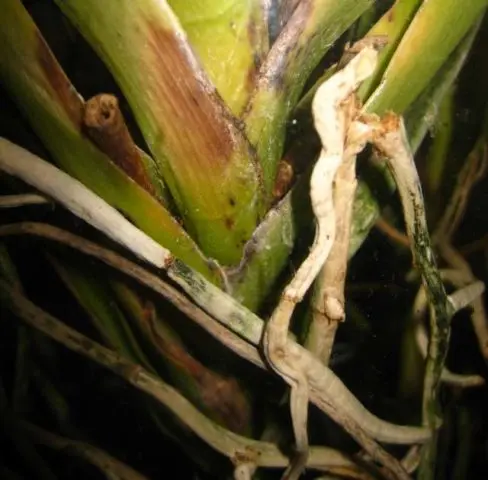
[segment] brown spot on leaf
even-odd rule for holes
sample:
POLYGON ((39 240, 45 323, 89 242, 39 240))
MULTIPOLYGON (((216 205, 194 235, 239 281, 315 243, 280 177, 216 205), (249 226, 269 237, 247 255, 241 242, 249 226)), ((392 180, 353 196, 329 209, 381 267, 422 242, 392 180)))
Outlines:
POLYGON ((226 228, 228 228, 230 231, 233 228, 234 224, 235 223, 233 219, 226 217, 224 221, 226 228))
POLYGON ((64 110, 69 118, 77 129, 81 128, 83 106, 83 102, 72 85, 70 81, 57 61, 49 47, 39 32, 37 32, 37 45, 36 52, 40 67, 42 70, 49 86, 49 92, 53 98, 55 98, 64 110))
POLYGON ((257 54, 253 54, 253 63, 249 67, 246 77, 246 81, 245 86, 248 93, 250 93, 253 89, 257 79, 260 65, 261 63, 261 58, 257 54))

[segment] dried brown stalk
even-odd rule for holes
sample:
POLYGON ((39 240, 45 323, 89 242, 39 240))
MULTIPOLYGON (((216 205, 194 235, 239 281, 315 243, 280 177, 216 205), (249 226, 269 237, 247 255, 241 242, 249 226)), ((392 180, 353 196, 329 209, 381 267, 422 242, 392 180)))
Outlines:
POLYGON ((142 158, 142 154, 135 144, 125 122, 116 97, 109 94, 99 94, 88 100, 85 105, 83 121, 85 130, 94 143, 117 165, 131 178, 150 193, 154 195, 155 191, 147 173, 142 158))

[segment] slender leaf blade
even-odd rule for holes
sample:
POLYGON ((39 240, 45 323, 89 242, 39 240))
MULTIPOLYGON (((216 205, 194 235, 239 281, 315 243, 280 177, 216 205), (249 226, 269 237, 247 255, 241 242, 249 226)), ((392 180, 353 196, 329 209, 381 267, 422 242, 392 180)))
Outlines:
POLYGON ((381 115, 390 110, 402 115, 405 111, 427 86, 432 79, 476 21, 481 17, 488 4, 487 0, 471 0, 467 2, 460 2, 456 0, 428 0, 423 2, 396 50, 386 70, 378 87, 367 101, 365 108, 369 111, 381 115), (406 79, 408 79, 408 88, 404 88, 406 79))

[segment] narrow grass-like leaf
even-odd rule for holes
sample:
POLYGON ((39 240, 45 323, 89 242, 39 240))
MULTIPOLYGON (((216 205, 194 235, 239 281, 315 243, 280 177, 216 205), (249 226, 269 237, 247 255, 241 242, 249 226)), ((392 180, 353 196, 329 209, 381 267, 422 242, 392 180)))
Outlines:
POLYGON ((131 329, 129 322, 115 300, 111 297, 113 293, 107 283, 101 278, 94 275, 92 270, 88 271, 80 265, 70 264, 64 257, 62 261, 57 257, 49 255, 49 260, 64 283, 79 303, 88 314, 96 329, 104 340, 106 344, 132 361, 143 366, 153 372, 154 370, 147 357, 140 347, 131 329))
POLYGON ((409 107, 405 113, 405 119, 406 127, 412 147, 414 151, 419 147, 428 130, 431 129, 435 121, 441 103, 459 74, 468 56, 481 24, 478 20, 443 66, 417 99, 409 107))
POLYGON ((57 4, 98 53, 118 82, 132 109, 140 128, 172 194, 187 229, 206 254, 225 264, 238 263, 244 245, 256 227, 262 208, 259 169, 252 150, 235 119, 221 100, 199 64, 175 15, 165 0, 144 0, 136 2, 128 0, 56 0, 57 4))
POLYGON ((265 0, 205 0, 197 2, 190 2, 186 0, 168 0, 169 4, 179 19, 190 41, 209 77, 227 105, 235 115, 239 115, 249 98, 257 71, 268 49, 268 33, 265 0))
POLYGON ((389 61, 394 53, 404 33, 408 27, 415 13, 424 0, 397 0, 394 4, 370 30, 364 38, 367 39, 374 39, 374 37, 384 37, 387 42, 379 54, 377 67, 373 75, 364 81, 358 91, 358 97, 364 100, 368 98, 377 86, 389 61))
POLYGON ((81 115, 83 103, 58 63, 33 22, 20 2, 16 0, 3 0, 0 18, 0 81, 11 95, 55 160, 64 170, 79 180, 128 217, 141 229, 180 258, 216 282, 216 276, 197 247, 179 224, 159 202, 131 179, 81 133, 81 115))
POLYGON ((389 110, 402 115, 406 110, 427 86, 432 79, 476 21, 482 16, 487 5, 487 0, 471 0, 467 2, 460 2, 456 0, 429 0, 423 2, 396 50, 386 70, 378 87, 368 100, 366 104, 366 110, 380 115, 389 110))

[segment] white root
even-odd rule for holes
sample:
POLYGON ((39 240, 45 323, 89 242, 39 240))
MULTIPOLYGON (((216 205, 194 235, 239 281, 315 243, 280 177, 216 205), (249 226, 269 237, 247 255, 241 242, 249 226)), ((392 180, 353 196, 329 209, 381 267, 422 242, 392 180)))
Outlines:
MULTIPOLYGON (((286 325, 281 334, 278 327, 275 332, 278 345, 283 344, 284 350, 269 349, 269 335, 265 335, 265 350, 277 355, 278 365, 284 369, 282 373, 276 368, 286 381, 296 387, 292 400, 295 430, 302 433, 298 443, 305 447, 300 450, 301 462, 306 458, 307 448, 306 416, 308 407, 308 387, 315 402, 322 410, 325 403, 361 426, 365 433, 381 441, 396 443, 412 443, 425 441, 429 435, 428 430, 420 427, 403 427, 384 422, 368 412, 337 377, 302 347, 288 340, 288 322, 301 290, 305 292, 310 285, 316 267, 312 267, 297 286, 292 300, 284 295, 281 307, 286 325), (284 361, 280 364, 281 353, 284 361)), ((160 268, 164 268, 167 260, 171 258, 171 254, 130 223, 114 209, 80 183, 46 162, 5 140, 0 139, 0 168, 23 179, 65 206, 76 215, 85 220, 143 259, 160 268)), ((189 282, 185 276, 177 276, 181 261, 169 267, 168 274, 188 292, 193 299, 209 313, 232 329, 237 329, 235 322, 242 317, 241 334, 255 345, 259 340, 262 330, 261 320, 187 267, 184 273, 191 275, 195 282, 189 282), (199 291, 194 291, 196 283, 200 286, 199 291)), ((329 242, 325 234, 334 217, 324 219, 324 209, 334 215, 334 208, 330 201, 332 185, 331 179, 326 193, 314 188, 314 210, 325 224, 318 234, 326 239, 326 250, 329 242)), ((345 67, 347 72, 356 65, 358 78, 364 78, 367 63, 374 61, 375 53, 366 51, 345 67)), ((336 153, 341 151, 343 156, 351 153, 347 145, 344 153, 344 136, 348 125, 335 129, 342 134, 342 145, 333 143, 336 153)), ((325 110, 335 115, 343 106, 338 97, 333 97, 333 107, 325 110)), ((299 461, 297 469, 292 466, 290 478, 297 478, 302 468, 299 461)), ((340 120, 348 115, 342 110, 337 122, 346 122, 351 119, 340 120)), ((322 126, 321 137, 326 138, 328 126, 322 126)), ((338 88, 345 88, 339 84, 338 88)))
POLYGON ((53 198, 77 216, 102 232, 147 262, 159 268, 163 267, 172 257, 171 253, 139 229, 126 220, 119 212, 87 188, 83 184, 37 156, 3 138, 0 138, 0 169, 11 175, 19 178, 40 190, 48 196, 53 198))
POLYGON ((50 200, 43 196, 36 194, 20 194, 16 195, 4 195, 0 196, 0 209, 13 208, 21 207, 29 205, 34 205, 49 204, 50 200))
POLYGON ((287 342, 290 319, 296 303, 300 302, 321 269, 329 254, 334 241, 336 221, 333 200, 333 184, 335 175, 343 159, 347 128, 351 119, 351 114, 346 101, 363 80, 372 74, 376 65, 377 53, 373 48, 365 48, 342 70, 337 73, 319 87, 315 95, 312 106, 315 126, 322 143, 322 150, 313 171, 310 182, 310 191, 312 207, 316 220, 316 235, 310 253, 298 270, 291 282, 285 289, 279 304, 273 313, 267 325, 264 338, 264 352, 270 365, 291 387, 290 407, 297 454, 282 478, 295 479, 299 477, 305 465, 308 452, 308 433, 307 425, 309 394, 307 374, 307 366, 300 362, 301 358, 296 357, 291 361, 287 342))
POLYGON ((317 233, 310 253, 297 272, 285 291, 286 296, 293 299, 297 302, 301 301, 320 270, 327 257, 334 240, 335 228, 335 217, 333 201, 333 190, 332 186, 335 174, 344 157, 344 147, 349 118, 348 105, 343 104, 365 78, 372 74, 376 65, 377 57, 376 51, 371 48, 366 48, 359 53, 345 68, 337 73, 319 87, 315 95, 312 106, 315 127, 320 137, 323 146, 311 177, 310 184, 310 193, 312 206, 317 224, 317 233))

